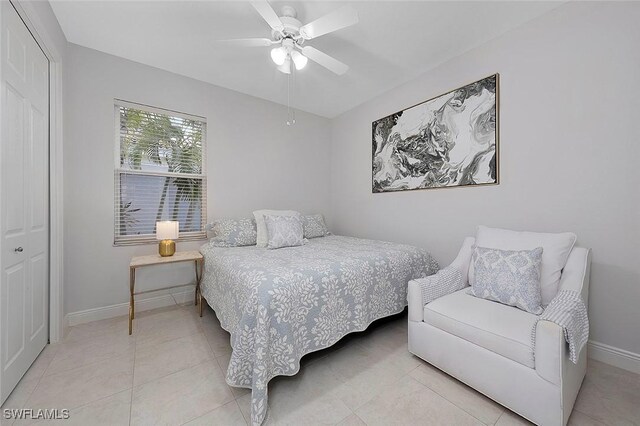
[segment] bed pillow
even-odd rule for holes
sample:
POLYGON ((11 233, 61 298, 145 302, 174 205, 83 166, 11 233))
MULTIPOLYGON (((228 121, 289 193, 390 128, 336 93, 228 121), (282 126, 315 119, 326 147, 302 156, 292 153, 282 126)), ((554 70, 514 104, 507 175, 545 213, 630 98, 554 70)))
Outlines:
MULTIPOLYGON (((542 302, 543 306, 548 305, 558 292, 561 274, 570 253, 576 241, 576 235, 572 233, 547 233, 523 232, 479 226, 477 230, 475 243, 477 246, 505 250, 531 250, 538 247, 543 247, 540 277, 542 302)), ((472 261, 469 271, 469 280, 473 280, 474 266, 472 261)))
POLYGON ((274 249, 285 247, 293 247, 303 245, 304 238, 303 231, 303 224, 300 216, 298 215, 289 216, 271 215, 265 215, 264 218, 268 236, 267 248, 274 249))
POLYGON ((256 223, 257 236, 257 240, 256 245, 259 247, 267 247, 268 237, 267 230, 264 217, 266 215, 291 216, 296 216, 300 217, 300 213, 296 211, 288 210, 258 210, 253 212, 256 223))
POLYGON ((210 226, 213 236, 210 240, 213 246, 222 247, 234 247, 255 245, 257 236, 255 219, 249 218, 243 218, 241 219, 222 219, 212 222, 210 226))
POLYGON ((525 311, 538 315, 543 312, 540 283, 540 276, 543 248, 539 247, 532 250, 502 250, 475 246, 471 260, 475 270, 475 275, 471 283, 471 294, 477 297, 516 307, 525 311))
POLYGON ((304 238, 310 238, 323 237, 329 235, 329 232, 327 228, 322 214, 315 214, 313 215, 307 215, 303 216, 303 222, 304 238))

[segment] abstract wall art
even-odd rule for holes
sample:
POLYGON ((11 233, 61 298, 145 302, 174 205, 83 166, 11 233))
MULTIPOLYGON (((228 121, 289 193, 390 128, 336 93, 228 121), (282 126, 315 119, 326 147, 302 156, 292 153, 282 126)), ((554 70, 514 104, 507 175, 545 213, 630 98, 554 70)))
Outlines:
POLYGON ((498 159, 499 129, 498 105, 499 95, 499 74, 487 77, 378 120, 372 123, 372 191, 376 193, 420 189, 497 184, 499 177, 498 159))

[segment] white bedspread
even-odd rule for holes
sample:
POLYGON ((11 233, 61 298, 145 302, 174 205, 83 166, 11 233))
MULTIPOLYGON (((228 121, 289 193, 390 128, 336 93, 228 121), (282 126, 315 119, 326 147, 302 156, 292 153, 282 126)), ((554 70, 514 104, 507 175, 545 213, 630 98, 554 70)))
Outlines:
POLYGON ((348 333, 365 330, 374 320, 401 312, 406 305, 407 281, 435 273, 439 269, 437 264, 427 251, 412 246, 340 236, 328 236, 309 240, 304 246, 270 250, 253 246, 247 247, 222 248, 205 245, 200 249, 205 258, 205 274, 202 285, 202 294, 217 315, 223 328, 231 334, 232 352, 226 379, 231 386, 252 388, 252 424, 260 425, 267 413, 267 383, 276 375, 292 375, 298 373, 300 360, 305 354, 331 346, 348 333))

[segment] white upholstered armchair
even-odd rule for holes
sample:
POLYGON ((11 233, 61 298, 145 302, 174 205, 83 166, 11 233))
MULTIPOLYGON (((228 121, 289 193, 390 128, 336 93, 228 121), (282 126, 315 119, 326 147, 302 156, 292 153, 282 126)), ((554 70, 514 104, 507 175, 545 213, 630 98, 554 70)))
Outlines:
MULTIPOLYGON (((582 349, 577 364, 571 363, 562 329, 556 324, 546 321, 536 322, 538 316, 513 307, 475 297, 467 293, 468 287, 423 305, 422 290, 417 281, 410 281, 408 291, 409 318, 408 325, 408 341, 409 351, 529 420, 540 425, 566 425, 586 371, 586 346, 582 349), (531 335, 534 325, 536 329, 535 348, 531 342, 531 335)), ((561 274, 559 290, 569 289, 580 293, 586 306, 588 299, 590 264, 590 249, 573 247, 561 274)), ((475 238, 466 238, 458 255, 451 265, 461 269, 466 284, 475 238)))

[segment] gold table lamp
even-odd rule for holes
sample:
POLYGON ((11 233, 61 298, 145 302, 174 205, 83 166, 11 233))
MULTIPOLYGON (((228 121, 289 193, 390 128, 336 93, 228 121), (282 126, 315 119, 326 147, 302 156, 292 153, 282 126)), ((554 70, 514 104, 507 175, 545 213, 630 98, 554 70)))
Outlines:
POLYGON ((175 239, 178 239, 179 233, 179 221, 162 221, 160 222, 156 222, 156 239, 159 240, 159 254, 163 257, 168 257, 174 255, 175 251, 175 239))

